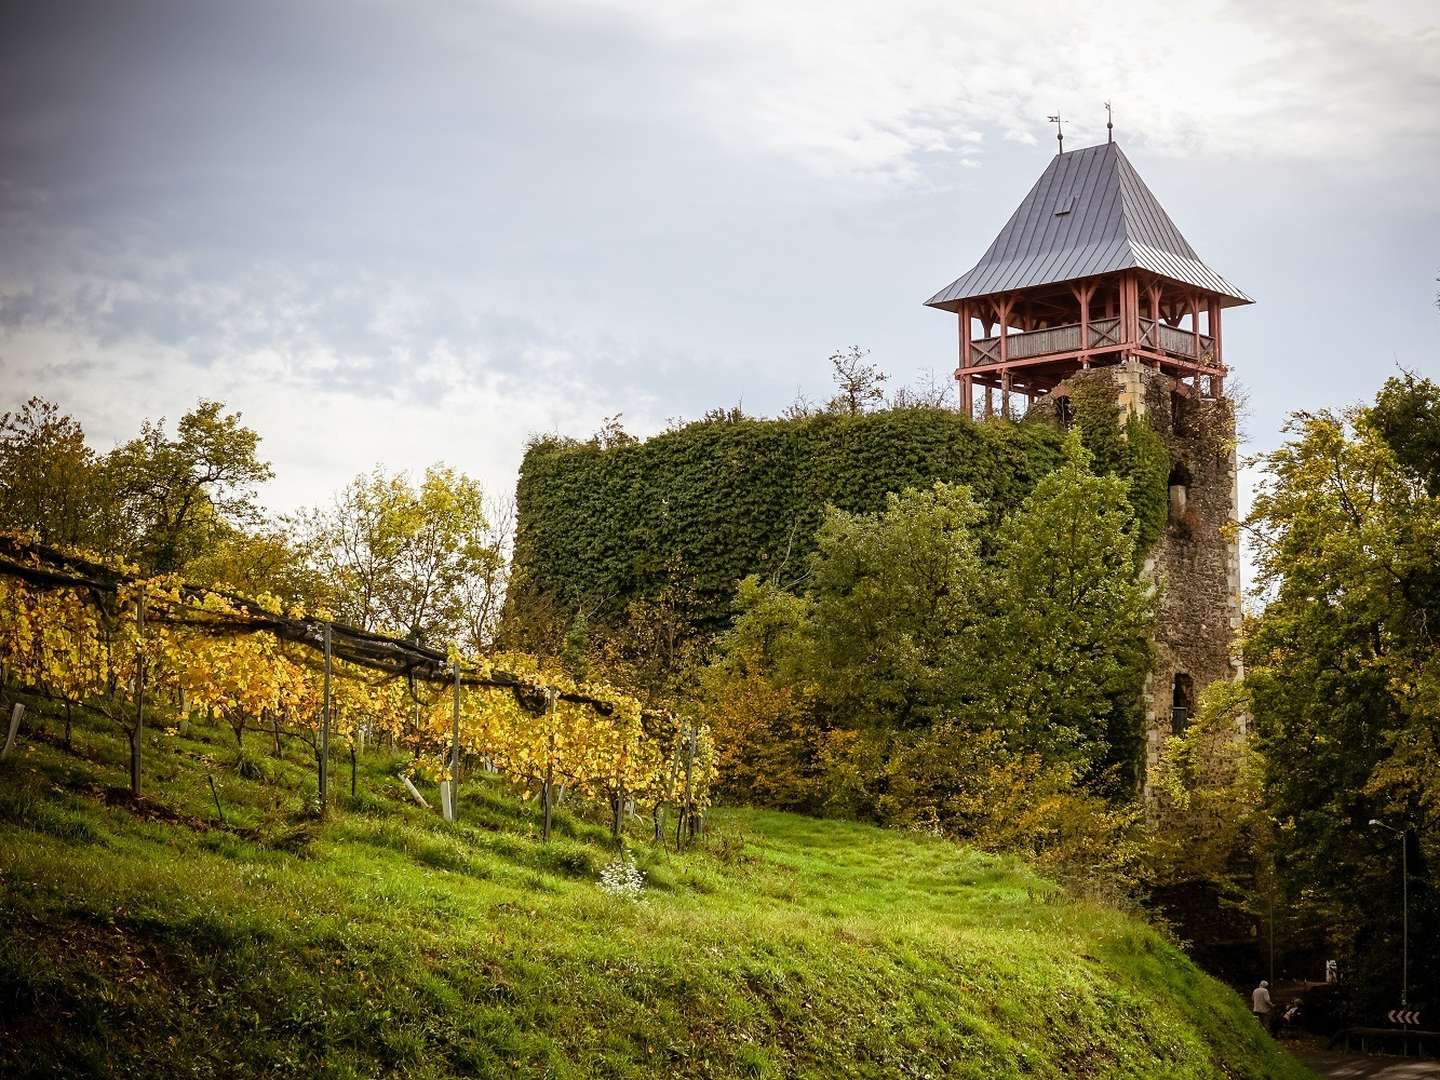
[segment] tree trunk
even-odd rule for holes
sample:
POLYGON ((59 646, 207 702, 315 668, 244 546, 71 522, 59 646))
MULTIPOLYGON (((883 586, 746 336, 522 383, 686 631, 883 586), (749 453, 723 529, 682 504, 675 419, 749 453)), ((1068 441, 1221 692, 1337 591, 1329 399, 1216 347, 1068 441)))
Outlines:
POLYGON ((140 793, 141 765, 140 746, 140 730, 126 730, 129 746, 129 774, 130 790, 133 797, 139 797, 140 793))

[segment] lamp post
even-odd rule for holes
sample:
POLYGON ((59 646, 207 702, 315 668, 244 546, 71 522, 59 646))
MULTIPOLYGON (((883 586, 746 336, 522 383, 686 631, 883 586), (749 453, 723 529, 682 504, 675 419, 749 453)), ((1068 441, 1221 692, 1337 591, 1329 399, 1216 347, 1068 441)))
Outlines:
POLYGON ((1402 852, 1402 979, 1401 1008, 1408 1008, 1408 834, 1408 829, 1398 829, 1372 818, 1369 822, 1370 827, 1378 827, 1397 835, 1401 838, 1402 852))

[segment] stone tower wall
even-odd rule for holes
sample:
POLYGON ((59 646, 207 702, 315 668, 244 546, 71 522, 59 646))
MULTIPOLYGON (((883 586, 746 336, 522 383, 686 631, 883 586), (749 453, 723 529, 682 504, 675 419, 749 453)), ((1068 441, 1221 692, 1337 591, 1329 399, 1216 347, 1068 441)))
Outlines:
MULTIPOLYGON (((1233 529, 1238 513, 1238 478, 1233 407, 1229 401, 1184 394, 1172 378, 1131 359, 1118 365, 1098 368, 1076 377, 1076 382, 1108 375, 1115 383, 1115 400, 1122 418, 1133 412, 1159 434, 1169 454, 1173 476, 1184 494, 1172 488, 1167 525, 1149 553, 1144 571, 1159 590, 1159 609, 1154 640, 1154 662, 1144 690, 1147 777, 1155 764, 1166 737, 1179 729, 1174 711, 1176 676, 1182 676, 1184 695, 1192 710, 1201 692, 1214 681, 1235 679, 1241 672, 1236 643, 1241 624, 1241 590, 1238 540, 1233 529)), ((1053 416, 1048 400, 1035 406, 1053 416)))
POLYGON ((1152 550, 1146 568, 1159 589, 1160 606, 1155 635, 1155 659, 1146 687, 1147 770, 1155 764, 1165 737, 1178 729, 1174 708, 1177 675, 1182 677, 1181 695, 1192 710, 1199 694, 1214 681, 1235 679, 1241 672, 1236 642, 1241 626, 1240 560, 1235 525, 1238 514, 1238 479, 1235 421, 1231 401, 1178 394, 1174 380, 1132 360, 1115 369, 1121 385, 1120 404, 1142 415, 1161 436, 1170 453, 1173 483, 1166 528, 1152 550))

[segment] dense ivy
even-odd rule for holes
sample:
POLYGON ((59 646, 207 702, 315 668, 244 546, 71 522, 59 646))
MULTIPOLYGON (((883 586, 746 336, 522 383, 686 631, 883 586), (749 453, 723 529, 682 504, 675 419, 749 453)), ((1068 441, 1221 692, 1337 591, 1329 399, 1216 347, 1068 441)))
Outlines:
MULTIPOLYGON (((609 622, 633 597, 654 595, 681 573, 695 601, 694 624, 703 631, 717 631, 731 618, 736 581, 754 573, 788 584, 800 577, 827 504, 860 514, 880 511, 887 493, 944 481, 967 484, 995 525, 1062 461, 1062 431, 1046 423, 974 422, 951 410, 902 409, 862 414, 767 420, 731 417, 692 424, 645 441, 601 447, 597 442, 543 440, 533 443, 523 460, 517 491, 518 522, 510 614, 523 622, 528 612, 551 611, 564 616, 584 604, 592 621, 609 622)), ((1154 487, 1144 424, 1138 439, 1119 424, 1112 394, 1104 408, 1086 389, 1076 413, 1100 470, 1131 476, 1142 527, 1137 539, 1143 549, 1155 538, 1154 487)), ((1158 522, 1163 528, 1165 474, 1159 470, 1158 522)))

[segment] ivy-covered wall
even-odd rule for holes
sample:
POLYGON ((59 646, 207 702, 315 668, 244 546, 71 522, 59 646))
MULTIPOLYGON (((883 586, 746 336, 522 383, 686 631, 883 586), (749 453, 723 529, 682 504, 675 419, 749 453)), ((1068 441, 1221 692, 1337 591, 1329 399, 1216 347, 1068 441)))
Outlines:
MULTIPOLYGON (((693 625, 710 632, 727 624, 737 580, 751 573, 774 575, 784 583, 798 578, 827 504, 858 513, 880 510, 886 493, 941 480, 968 484, 997 520, 1021 502, 1039 479, 1061 461, 1062 432, 1048 422, 971 421, 948 409, 901 409, 852 416, 826 415, 790 420, 728 419, 695 423, 645 441, 601 448, 594 443, 548 440, 534 443, 523 460, 517 491, 517 531, 509 616, 522 625, 544 611, 563 618, 583 603, 592 622, 612 620, 633 597, 651 596, 678 576, 693 599, 693 625)), ((1075 411, 1101 468, 1131 473, 1142 520, 1141 543, 1147 546, 1164 522, 1165 466, 1159 469, 1158 488, 1145 452, 1150 440, 1123 439, 1114 400, 1097 381, 1095 394, 1078 394, 1075 411)))

